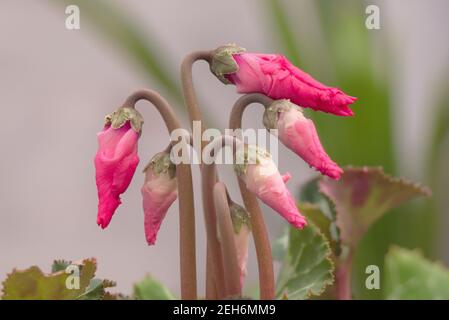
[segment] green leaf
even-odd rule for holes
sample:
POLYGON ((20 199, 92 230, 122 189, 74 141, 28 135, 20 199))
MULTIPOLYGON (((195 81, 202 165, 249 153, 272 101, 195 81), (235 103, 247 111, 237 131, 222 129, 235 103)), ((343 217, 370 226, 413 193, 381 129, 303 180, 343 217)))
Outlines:
POLYGON ((111 294, 104 289, 108 288, 115 287, 116 283, 112 281, 108 280, 104 280, 96 278, 90 280, 89 286, 88 286, 83 294, 77 297, 78 299, 83 300, 98 300, 105 299, 106 296, 108 300, 117 299, 117 295, 111 294))
POLYGON ((103 280, 96 278, 90 280, 90 282, 84 293, 80 296, 79 295, 78 299, 85 300, 97 300, 101 299, 101 298, 104 293, 103 280))
POLYGON ((321 232, 325 235, 328 240, 333 239, 330 232, 331 226, 332 221, 325 215, 318 205, 306 202, 300 202, 297 206, 300 211, 307 219, 309 221, 313 222, 314 225, 318 227, 321 232))
MULTIPOLYGON (((320 230, 331 245, 332 251, 335 255, 339 255, 339 244, 338 233, 331 218, 323 212, 320 206, 314 203, 304 202, 298 203, 298 208, 302 214, 320 230)), ((289 241, 289 229, 285 228, 272 244, 272 250, 273 260, 282 261, 288 249, 289 241)), ((324 199, 323 195, 318 193, 316 197, 312 197, 318 201, 318 196, 324 199)))
POLYGON ((305 184, 301 187, 301 191, 299 197, 300 201, 304 203, 311 203, 319 207, 323 214, 331 220, 334 221, 335 219, 335 215, 334 206, 327 197, 326 197, 320 192, 318 184, 322 177, 323 176, 319 176, 312 179, 305 184))
POLYGON ((53 264, 52 265, 51 272, 54 273, 58 272, 59 271, 64 270, 65 272, 66 268, 72 263, 70 261, 60 260, 54 260, 53 264))
POLYGON ((325 288, 333 283, 333 276, 334 266, 331 259, 332 253, 328 242, 324 235, 311 222, 301 231, 290 227, 288 242, 288 248, 286 252, 278 279, 276 294, 278 298, 299 299, 306 299, 312 296, 317 296, 324 292, 325 288))
POLYGON ((340 232, 340 236, 343 243, 354 249, 370 226, 383 215, 390 210, 415 197, 422 196, 429 196, 431 193, 429 189, 404 179, 394 178, 384 173, 382 168, 364 167, 360 168, 350 167, 346 167, 339 181, 323 177, 319 183, 319 189, 325 195, 334 203, 336 211, 336 222, 340 232))
POLYGON ((289 234, 289 229, 287 228, 281 232, 280 236, 277 237, 272 243, 272 256, 274 260, 278 261, 282 261, 288 248, 289 241, 289 237, 288 232, 289 234))
POLYGON ((171 292, 161 283, 149 275, 147 275, 143 280, 139 282, 134 285, 134 295, 136 299, 141 300, 174 300, 175 298, 171 292))
MULTIPOLYGON (((3 282, 2 299, 9 300, 14 300, 18 299, 23 300, 60 300, 75 299, 79 296, 84 293, 95 273, 96 269, 96 261, 94 258, 72 263, 71 264, 79 268, 79 289, 68 289, 66 283, 68 277, 75 275, 72 273, 67 273, 63 270, 48 274, 43 273, 37 266, 33 266, 25 270, 15 270, 7 276, 6 280, 3 282)), ((56 269, 61 268, 64 263, 59 262, 52 266, 56 269)))
POLYGON ((415 300, 420 299, 446 300, 449 299, 449 270, 442 265, 425 259, 419 252, 397 247, 393 247, 386 256, 385 261, 385 284, 386 288, 385 293, 387 299, 415 300))
POLYGON ((313 204, 306 202, 298 203, 298 207, 301 213, 306 217, 308 221, 312 222, 316 226, 317 226, 329 242, 333 253, 337 257, 340 253, 340 243, 339 234, 334 221, 328 216, 324 212, 319 205, 313 204))

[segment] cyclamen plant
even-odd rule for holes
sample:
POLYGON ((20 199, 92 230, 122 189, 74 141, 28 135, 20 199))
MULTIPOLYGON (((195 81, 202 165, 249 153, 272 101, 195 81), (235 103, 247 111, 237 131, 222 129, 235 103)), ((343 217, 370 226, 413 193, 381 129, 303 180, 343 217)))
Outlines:
MULTIPOLYGON (((212 152, 217 145, 231 144, 235 149, 235 168, 244 205, 240 206, 231 200, 224 184, 220 182, 214 163, 201 165, 204 215, 207 235, 206 289, 205 294, 206 299, 228 298, 242 295, 248 254, 249 235, 253 234, 258 262, 260 299, 275 299, 275 286, 271 248, 264 220, 257 198, 279 214, 300 232, 309 222, 300 212, 294 198, 286 186, 290 174, 281 175, 268 152, 256 146, 246 145, 236 136, 223 136, 207 144, 204 140, 199 151, 201 157, 212 152)), ((308 108, 341 116, 353 116, 353 112, 349 107, 356 99, 335 88, 327 87, 293 65, 282 55, 250 53, 234 45, 227 45, 211 51, 199 51, 186 56, 181 67, 181 80, 185 102, 192 126, 193 121, 201 121, 203 131, 206 127, 202 119, 192 80, 192 68, 195 61, 202 60, 207 61, 213 74, 224 83, 235 85, 239 93, 246 93, 236 103, 231 112, 229 127, 233 129, 241 128, 242 116, 246 106, 254 102, 262 104, 265 108, 263 123, 267 129, 278 129, 278 139, 311 166, 332 179, 338 180, 344 171, 325 153, 313 122, 304 116, 302 108, 308 108)), ((142 99, 149 101, 158 109, 166 123, 169 133, 181 127, 172 108, 159 94, 151 90, 140 90, 131 95, 120 108, 106 117, 104 129, 98 134, 99 147, 95 158, 96 178, 98 193, 98 210, 97 223, 102 229, 107 227, 121 202, 120 197, 127 189, 132 179, 139 161, 137 153, 139 138, 142 130, 143 118, 135 108, 135 103, 142 99)), ((171 141, 167 149, 153 157, 145 169, 145 180, 142 190, 145 234, 148 245, 154 245, 161 224, 170 206, 179 195, 180 209, 180 241, 181 295, 182 299, 197 299, 195 238, 195 220, 191 171, 190 164, 174 164, 170 158, 171 147, 177 143, 188 144, 191 137, 182 137, 177 141, 171 141)))

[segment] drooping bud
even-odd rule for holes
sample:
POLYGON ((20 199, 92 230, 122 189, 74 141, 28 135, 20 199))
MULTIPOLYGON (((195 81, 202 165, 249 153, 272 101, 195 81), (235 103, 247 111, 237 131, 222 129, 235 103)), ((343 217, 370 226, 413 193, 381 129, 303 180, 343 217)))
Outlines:
POLYGON ((172 203, 176 200, 177 196, 176 168, 170 159, 170 154, 166 152, 161 152, 154 156, 144 170, 145 176, 145 182, 141 189, 143 199, 144 219, 144 226, 147 243, 151 245, 155 244, 158 232, 161 224, 166 215, 168 210, 172 203))
POLYGON ((211 70, 222 82, 235 84, 239 93, 262 93, 274 99, 288 99, 301 106, 341 116, 349 116, 353 115, 353 111, 348 107, 357 99, 347 95, 338 88, 328 87, 314 79, 309 75, 292 64, 283 56, 278 54, 270 54, 248 53, 243 49, 232 44, 229 45, 220 47, 214 51, 211 66, 211 70))
POLYGON ((106 117, 104 129, 97 134, 99 146, 94 160, 96 171, 96 182, 99 202, 98 207, 97 224, 103 228, 107 227, 115 211, 121 202, 120 195, 125 192, 131 181, 139 161, 137 153, 138 146, 137 142, 139 138, 143 122, 143 118, 134 108, 122 107, 106 117))
POLYGON ((270 106, 266 108, 263 119, 263 123, 267 129, 277 129, 279 139, 283 144, 294 152, 310 165, 325 175, 337 180, 339 179, 343 171, 326 153, 321 143, 313 121, 305 117, 301 108, 287 100, 275 100, 270 106))
MULTIPOLYGON (((301 229, 306 225, 306 220, 300 213, 297 207, 294 199, 285 184, 284 179, 279 172, 269 153, 266 151, 256 146, 247 146, 247 148, 241 148, 236 151, 236 164, 233 166, 237 174, 245 183, 247 188, 259 198, 263 202, 277 212, 295 227, 301 229)), ((286 180, 288 180, 288 176, 285 176, 286 180)))

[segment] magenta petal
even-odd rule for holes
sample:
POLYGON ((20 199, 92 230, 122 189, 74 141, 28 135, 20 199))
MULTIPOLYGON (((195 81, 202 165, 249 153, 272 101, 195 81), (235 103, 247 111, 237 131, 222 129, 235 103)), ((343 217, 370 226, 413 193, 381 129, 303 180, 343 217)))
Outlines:
POLYGON ((336 115, 343 116, 353 116, 354 114, 354 112, 346 105, 344 105, 337 109, 335 109, 333 113, 336 115))
POLYGON ((284 112, 281 112, 278 120, 279 138, 282 142, 286 146, 298 155, 311 166, 315 168, 323 174, 332 178, 338 180, 343 172, 343 170, 328 156, 320 142, 316 129, 312 120, 305 118, 300 110, 293 107, 292 109, 284 112))
POLYGON ((141 189, 143 199, 144 217, 144 226, 147 243, 150 245, 154 245, 156 241, 158 232, 162 222, 164 219, 170 206, 177 199, 177 186, 176 179, 169 177, 168 173, 163 173, 157 174, 150 169, 147 169, 145 181, 144 185, 141 189))
POLYGON ((283 175, 282 176, 283 182, 286 183, 291 179, 291 174, 288 172, 283 175))
POLYGON ((354 102, 356 98, 347 95, 338 88, 328 87, 314 79, 309 75, 290 63, 284 56, 272 54, 240 53, 233 56, 239 67, 238 71, 232 74, 228 74, 227 78, 235 84, 239 93, 246 93, 257 92, 262 93, 274 99, 289 99, 294 103, 301 106, 341 116, 350 116, 354 114, 348 106, 354 102))
POLYGON ((98 134, 99 147, 95 156, 96 180, 99 201, 98 206, 97 224, 104 228, 108 226, 115 211, 121 202, 120 195, 125 192, 129 185, 139 161, 137 153, 137 143, 139 136, 130 126, 129 123, 118 129, 113 129, 110 125, 98 134))
POLYGON ((271 159, 262 159, 259 164, 249 164, 244 178, 247 188, 252 192, 263 202, 277 212, 289 222, 293 226, 300 229, 306 225, 306 219, 301 215, 291 194, 287 188, 280 174, 271 159))

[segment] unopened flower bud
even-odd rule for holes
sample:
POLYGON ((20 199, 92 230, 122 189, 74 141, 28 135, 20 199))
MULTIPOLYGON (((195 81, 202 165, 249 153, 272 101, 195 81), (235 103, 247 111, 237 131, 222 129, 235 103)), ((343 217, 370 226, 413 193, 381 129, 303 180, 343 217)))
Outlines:
POLYGON ((248 148, 237 149, 235 171, 245 183, 247 188, 259 198, 263 202, 277 212, 295 227, 301 229, 306 225, 306 220, 300 213, 290 192, 285 185, 283 176, 279 172, 269 153, 255 146, 248 146, 248 148))
POLYGON ((107 227, 115 211, 121 202, 120 195, 125 192, 129 185, 139 162, 137 152, 138 146, 137 142, 139 138, 143 120, 140 114, 133 108, 122 107, 106 117, 104 129, 97 134, 99 146, 94 160, 96 171, 96 182, 99 202, 98 207, 97 223, 103 228, 107 227))
POLYGON ((311 166, 315 168, 323 174, 337 180, 339 179, 343 171, 326 153, 321 143, 313 121, 305 117, 301 108, 287 100, 275 100, 271 106, 267 107, 265 111, 263 120, 264 124, 267 129, 278 129, 278 139, 287 147, 298 155, 311 166))
POLYGON ((328 87, 316 80, 306 73, 295 66, 283 56, 278 54, 271 54, 249 53, 234 44, 230 44, 216 49, 213 56, 211 66, 211 70, 222 82, 235 84, 239 93, 262 93, 274 99, 289 99, 293 102, 301 106, 341 116, 349 116, 353 115, 353 111, 347 106, 354 102, 356 98, 347 95, 338 88, 328 87))
POLYGON ((145 182, 141 189, 143 199, 144 219, 144 226, 147 243, 151 245, 155 244, 158 232, 161 224, 166 215, 168 210, 172 203, 176 200, 177 196, 176 168, 170 159, 170 154, 166 152, 162 152, 155 155, 144 170, 145 176, 145 182))

